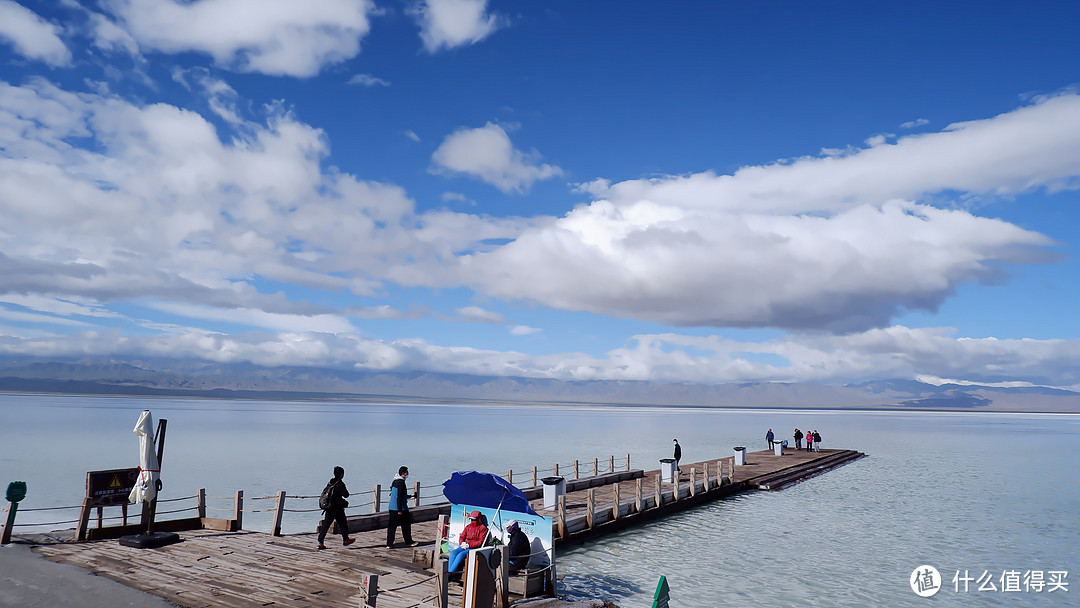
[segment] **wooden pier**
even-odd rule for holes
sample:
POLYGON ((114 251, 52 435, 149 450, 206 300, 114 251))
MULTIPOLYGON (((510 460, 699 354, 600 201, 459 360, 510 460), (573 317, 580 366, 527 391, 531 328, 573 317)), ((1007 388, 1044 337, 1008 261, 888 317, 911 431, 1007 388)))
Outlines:
MULTIPOLYGON (((308 607, 350 607, 363 606, 427 608, 439 606, 441 590, 435 571, 430 568, 437 529, 436 521, 414 522, 413 537, 426 545, 385 549, 385 524, 378 526, 380 514, 349 518, 357 542, 348 547, 340 546, 340 536, 327 536, 328 550, 317 551, 315 533, 279 535, 249 531, 195 530, 183 531, 181 543, 150 550, 125 547, 112 540, 40 545, 36 550, 53 561, 75 565, 189 608, 285 606, 308 607)), ((526 489, 535 510, 555 520, 554 545, 576 543, 736 493, 753 490, 778 490, 866 456, 850 450, 797 451, 789 449, 780 457, 769 451, 747 453, 745 466, 734 466, 732 457, 681 465, 677 483, 661 483, 659 471, 626 470, 568 480, 567 492, 553 509, 543 509, 543 486, 526 489)), ((446 504, 418 508, 420 518, 436 519, 446 504)), ((450 584, 446 606, 461 605, 460 587, 450 584)))

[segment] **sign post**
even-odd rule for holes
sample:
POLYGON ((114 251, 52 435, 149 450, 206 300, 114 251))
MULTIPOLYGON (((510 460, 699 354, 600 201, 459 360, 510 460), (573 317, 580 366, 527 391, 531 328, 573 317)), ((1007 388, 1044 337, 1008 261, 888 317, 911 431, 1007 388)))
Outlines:
POLYGON ((2 533, 0 533, 0 545, 10 543, 11 535, 19 502, 25 498, 27 491, 27 487, 25 481, 12 481, 8 486, 6 493, 6 498, 9 503, 8 514, 2 533))

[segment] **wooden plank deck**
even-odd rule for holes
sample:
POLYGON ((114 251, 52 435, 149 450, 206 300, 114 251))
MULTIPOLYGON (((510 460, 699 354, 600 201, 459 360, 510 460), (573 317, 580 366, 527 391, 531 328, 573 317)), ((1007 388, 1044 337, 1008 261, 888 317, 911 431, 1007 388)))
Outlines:
MULTIPOLYGON (((353 608, 359 605, 362 580, 369 574, 379 575, 377 606, 392 608, 435 606, 434 572, 413 563, 414 552, 431 550, 436 532, 436 522, 418 522, 413 525, 413 538, 428 543, 419 547, 385 548, 385 528, 353 533, 358 542, 348 547, 340 546, 340 536, 327 536, 327 550, 317 551, 315 533, 276 537, 266 533, 199 530, 181 532, 183 542, 152 550, 123 547, 115 540, 43 545, 35 549, 53 561, 75 565, 189 608, 247 608, 268 606, 353 608)), ((567 493, 565 500, 566 537, 556 539, 556 545, 578 542, 713 499, 759 487, 778 489, 865 455, 840 449, 806 453, 788 449, 782 457, 767 451, 747 453, 747 465, 732 468, 733 456, 709 461, 709 482, 704 481, 705 462, 683 463, 676 501, 674 483, 662 484, 660 506, 654 501, 658 470, 644 472, 641 478, 645 510, 640 515, 636 513, 637 478, 567 493), (588 526, 589 492, 593 493, 593 527, 588 526), (720 460, 728 479, 717 485, 720 460), (695 489, 691 491, 689 470, 695 469, 695 489), (614 508, 615 486, 619 488, 619 509, 614 508)), ((543 496, 530 502, 541 515, 557 518, 558 512, 543 509, 543 496)), ((450 585, 450 605, 460 605, 460 586, 450 585)))

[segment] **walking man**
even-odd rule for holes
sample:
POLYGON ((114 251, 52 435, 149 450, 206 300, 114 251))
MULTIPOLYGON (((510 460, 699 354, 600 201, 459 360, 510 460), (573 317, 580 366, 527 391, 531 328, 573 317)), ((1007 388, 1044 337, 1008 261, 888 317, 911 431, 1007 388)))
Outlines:
POLYGON ((673 439, 674 445, 674 452, 673 457, 675 461, 675 468, 676 472, 681 472, 679 468, 679 461, 681 460, 681 456, 682 452, 681 447, 677 440, 678 439, 673 439))
POLYGON ((401 466, 392 483, 389 504, 389 522, 387 530, 387 537, 386 548, 392 548, 395 540, 396 529, 400 525, 404 542, 410 547, 413 543, 411 532, 411 516, 408 505, 408 499, 414 497, 408 494, 405 482, 409 474, 407 466, 401 466))
POLYGON ((320 505, 324 511, 324 518, 319 527, 318 540, 318 550, 327 549, 324 543, 326 535, 332 524, 336 521, 343 540, 343 546, 347 546, 356 541, 348 536, 348 525, 345 510, 348 506, 347 498, 349 493, 343 481, 345 471, 341 466, 335 466, 333 471, 334 477, 330 479, 323 493, 328 495, 328 501, 324 507, 322 497, 320 497, 320 505))
POLYGON ((773 449, 774 437, 774 431, 770 428, 766 435, 766 439, 769 449, 773 449))

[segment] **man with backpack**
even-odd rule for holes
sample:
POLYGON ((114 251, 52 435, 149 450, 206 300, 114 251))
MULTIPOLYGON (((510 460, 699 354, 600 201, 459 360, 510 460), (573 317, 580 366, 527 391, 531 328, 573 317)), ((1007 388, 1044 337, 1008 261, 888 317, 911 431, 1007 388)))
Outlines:
POLYGON ((349 493, 343 481, 344 469, 339 466, 334 466, 334 477, 330 479, 321 494, 319 500, 319 506, 324 512, 324 518, 319 527, 318 540, 318 550, 326 549, 324 542, 326 535, 335 520, 343 539, 343 546, 347 546, 356 541, 348 536, 348 525, 345 510, 348 506, 347 498, 349 493))
POLYGON ((400 525, 404 542, 409 546, 413 545, 411 534, 411 516, 408 505, 408 499, 415 497, 408 493, 405 481, 409 474, 407 466, 401 466, 392 483, 389 502, 389 519, 387 533, 387 548, 393 548, 396 532, 396 528, 400 525))

